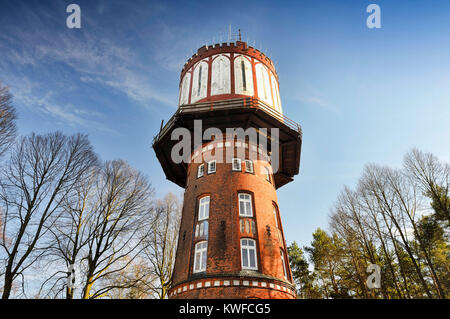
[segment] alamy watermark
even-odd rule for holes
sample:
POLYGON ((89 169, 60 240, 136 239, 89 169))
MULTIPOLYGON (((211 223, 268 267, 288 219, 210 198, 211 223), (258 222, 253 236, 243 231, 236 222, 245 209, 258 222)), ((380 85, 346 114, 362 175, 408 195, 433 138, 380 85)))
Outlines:
POLYGON ((276 173, 279 168, 279 128, 258 128, 251 127, 244 130, 243 128, 226 128, 224 133, 219 129, 214 127, 210 127, 203 131, 201 120, 195 120, 193 134, 189 129, 181 127, 174 129, 171 135, 171 139, 178 142, 172 147, 171 154, 171 159, 175 164, 183 163, 196 163, 207 162, 215 160, 218 163, 232 163, 234 157, 251 160, 265 160, 270 162, 272 167, 272 173, 276 173), (212 141, 216 141, 216 148, 211 145, 204 146, 204 144, 211 144, 211 142, 204 143, 204 141, 212 141), (246 149, 248 149, 248 156, 246 156, 246 149), (192 149, 196 152, 192 155, 192 149), (192 140, 194 145, 190 145, 192 140), (270 148, 270 152, 266 151, 270 148))
POLYGON ((69 4, 66 9, 67 14, 68 13, 72 13, 67 17, 66 22, 66 26, 71 29, 76 28, 78 29, 81 28, 81 9, 79 5, 77 4, 69 4))
POLYGON ((381 269, 379 265, 373 264, 369 264, 366 270, 367 273, 371 273, 368 277, 366 281, 366 284, 369 289, 380 288, 381 288, 381 269))
POLYGON ((367 13, 371 13, 367 18, 366 22, 366 26, 370 29, 377 28, 377 29, 381 28, 381 9, 379 5, 377 4, 371 4, 367 6, 366 11, 367 13))

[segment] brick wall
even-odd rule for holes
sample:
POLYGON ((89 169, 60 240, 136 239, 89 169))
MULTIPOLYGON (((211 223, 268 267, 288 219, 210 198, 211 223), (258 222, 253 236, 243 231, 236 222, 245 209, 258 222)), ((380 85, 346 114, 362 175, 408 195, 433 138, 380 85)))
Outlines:
MULTIPOLYGON (((244 157, 242 163, 241 171, 232 171, 232 163, 216 163, 216 173, 208 174, 206 162, 192 163, 188 165, 187 179, 176 259, 173 275, 173 287, 170 291, 170 297, 189 298, 293 298, 295 293, 291 281, 291 276, 280 216, 276 222, 273 207, 278 207, 276 191, 273 184, 273 177, 270 176, 271 182, 267 181, 264 167, 270 167, 270 163, 263 158, 253 161, 254 173, 246 173, 244 157), (194 255, 194 245, 205 238, 195 236, 199 198, 205 195, 210 195, 207 265, 205 272, 193 273, 194 255), (258 270, 242 270, 240 243, 241 238, 250 238, 256 240, 258 270), (244 219, 239 216, 238 192, 245 192, 252 195, 253 217, 244 219), (197 179, 197 169, 200 164, 205 164, 204 176, 197 179), (284 252, 287 277, 285 279, 280 251, 284 252), (230 287, 222 284, 230 278, 230 287), (233 285, 233 281, 239 280, 240 284, 233 285), (214 285, 217 281, 221 282, 220 286, 214 285), (210 282, 206 288, 206 281, 210 282), (201 281, 201 287, 197 287, 201 281)), ((198 151, 207 150, 209 145, 213 146, 211 151, 213 156, 218 149, 218 140, 202 146, 198 151)), ((245 157, 249 158, 251 145, 245 149, 245 157)))

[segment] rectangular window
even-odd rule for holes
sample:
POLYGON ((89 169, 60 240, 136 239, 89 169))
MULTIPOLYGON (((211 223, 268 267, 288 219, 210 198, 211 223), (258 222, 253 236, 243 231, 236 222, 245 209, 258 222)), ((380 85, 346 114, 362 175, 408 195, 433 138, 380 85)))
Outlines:
POLYGON ((195 273, 204 271, 206 270, 207 258, 207 241, 203 241, 201 242, 200 242, 195 245, 194 264, 194 268, 193 272, 195 273))
POLYGON ((247 217, 251 217, 253 216, 252 207, 252 197, 250 194, 246 193, 240 193, 238 194, 239 202, 239 215, 242 216, 247 217))
POLYGON ((205 239, 208 239, 208 220, 205 220, 198 223, 197 224, 195 230, 195 237, 205 237, 205 239))
POLYGON ((246 86, 247 88, 246 83, 246 77, 244 61, 241 61, 241 69, 243 85, 243 91, 247 91, 246 86))
POLYGON ((277 234, 279 242, 281 243, 283 242, 281 230, 280 231, 278 220, 278 212, 276 207, 274 205, 273 207, 273 211, 275 222, 275 224, 277 228, 277 234))
POLYGON ((271 173, 270 174, 270 169, 268 167, 264 167, 265 170, 266 180, 271 183, 270 175, 271 173))
POLYGON ((253 162, 254 161, 249 160, 245 160, 245 172, 250 173, 254 173, 253 162))
POLYGON ((278 223, 278 217, 277 210, 275 206, 273 206, 273 212, 275 220, 276 227, 279 228, 278 223))
POLYGON ((256 245, 256 244, 255 240, 249 239, 241 239, 241 261, 242 269, 248 269, 257 270, 256 245))
POLYGON ((208 163, 208 174, 215 173, 216 171, 216 161, 214 160, 209 162, 208 163))
POLYGON ((210 196, 205 196, 201 198, 200 197, 199 203, 198 218, 199 222, 201 220, 208 219, 209 215, 209 208, 210 200, 210 196))
POLYGON ((233 158, 232 161, 232 170, 235 171, 241 171, 241 159, 237 158, 233 158))
POLYGON ((285 279, 287 279, 287 271, 286 267, 284 254, 282 250, 280 250, 281 256, 281 260, 283 268, 284 276, 285 279))
POLYGON ((198 89, 197 96, 200 96, 201 84, 202 67, 201 65, 199 69, 198 80, 198 89))
POLYGON ((204 176, 204 164, 202 164, 198 166, 197 178, 199 178, 203 176, 204 176))
POLYGON ((283 242, 282 237, 281 231, 278 227, 278 237, 279 243, 282 243, 283 242))

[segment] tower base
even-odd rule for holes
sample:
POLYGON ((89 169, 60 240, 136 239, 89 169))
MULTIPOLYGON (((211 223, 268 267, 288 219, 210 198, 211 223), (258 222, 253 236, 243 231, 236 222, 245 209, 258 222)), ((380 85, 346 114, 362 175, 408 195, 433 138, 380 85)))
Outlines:
POLYGON ((171 288, 169 292, 169 299, 296 299, 296 294, 294 286, 286 282, 270 279, 263 278, 217 277, 209 277, 180 283, 171 288))

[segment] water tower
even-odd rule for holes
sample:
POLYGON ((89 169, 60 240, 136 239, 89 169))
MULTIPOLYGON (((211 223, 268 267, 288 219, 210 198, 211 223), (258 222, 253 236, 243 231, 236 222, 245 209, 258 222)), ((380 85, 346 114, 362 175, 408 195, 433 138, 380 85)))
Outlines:
POLYGON ((169 298, 295 298, 296 294, 288 259, 276 189, 290 182, 299 171, 302 136, 300 126, 283 115, 278 78, 273 62, 262 52, 241 41, 202 46, 185 64, 181 72, 179 88, 179 108, 170 119, 160 130, 153 143, 154 150, 168 180, 185 189, 181 223, 171 287, 169 291, 169 298), (189 154, 184 154, 186 161, 173 161, 172 150, 180 141, 172 138, 172 133, 180 127, 191 133, 189 154), (258 143, 248 137, 241 138, 225 134, 231 128, 257 131, 258 143), (208 128, 217 128, 223 132, 223 136, 201 136, 208 128), (205 155, 232 154, 228 160, 212 160, 205 155), (261 138, 268 140, 266 144, 260 143, 261 138), (201 132, 197 130, 201 122, 201 132))

